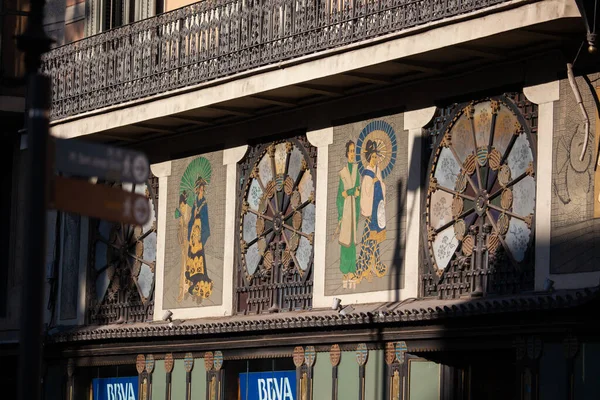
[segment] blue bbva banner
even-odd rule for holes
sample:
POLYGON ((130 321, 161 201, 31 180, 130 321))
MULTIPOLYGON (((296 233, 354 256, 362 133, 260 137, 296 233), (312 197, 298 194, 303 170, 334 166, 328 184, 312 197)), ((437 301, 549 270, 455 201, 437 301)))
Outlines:
POLYGON ((242 373, 239 375, 240 383, 240 398, 243 400, 296 400, 296 371, 275 371, 273 372, 264 372, 242 373))
POLYGON ((93 400, 138 400, 138 376, 134 377, 108 378, 99 378, 93 379, 93 400))

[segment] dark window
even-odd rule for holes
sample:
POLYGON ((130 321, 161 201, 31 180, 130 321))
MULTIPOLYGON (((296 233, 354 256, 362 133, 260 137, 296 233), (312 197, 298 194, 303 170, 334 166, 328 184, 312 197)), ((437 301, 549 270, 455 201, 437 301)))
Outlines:
POLYGON ((15 150, 16 133, 0 133, 0 185, 3 189, 3 194, 0 198, 0 317, 5 317, 7 310, 7 288, 9 264, 11 235, 11 204, 13 177, 13 165, 15 150))
POLYGON ((106 0, 104 11, 103 22, 102 30, 105 31, 123 25, 124 5, 124 0, 106 0))

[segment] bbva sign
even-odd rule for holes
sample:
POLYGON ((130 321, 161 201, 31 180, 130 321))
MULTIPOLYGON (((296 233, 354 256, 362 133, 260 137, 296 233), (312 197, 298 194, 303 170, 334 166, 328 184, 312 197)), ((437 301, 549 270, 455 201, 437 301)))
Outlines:
POLYGON ((123 377, 119 378, 99 378, 93 379, 93 400, 138 400, 138 377, 123 377))
POLYGON ((274 371, 272 372, 264 372, 242 373, 239 375, 240 383, 240 398, 243 400, 296 400, 296 371, 274 371))

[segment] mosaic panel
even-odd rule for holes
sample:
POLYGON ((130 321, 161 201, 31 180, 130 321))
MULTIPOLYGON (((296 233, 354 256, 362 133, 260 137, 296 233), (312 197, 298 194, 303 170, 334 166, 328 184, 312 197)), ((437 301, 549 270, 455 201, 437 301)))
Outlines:
POLYGON ((403 129, 403 114, 397 114, 334 127, 333 143, 329 147, 329 162, 325 295, 369 292, 398 289, 403 286, 403 262, 405 226, 405 202, 407 167, 407 135, 403 129))
MULTIPOLYGON (((168 178, 167 217, 167 235, 166 239, 163 299, 163 308, 168 309, 215 306, 222 304, 223 275, 225 192, 225 167, 223 163, 222 152, 214 152, 172 161, 171 174, 168 178)), ((255 221, 248 221, 246 235, 252 235, 251 225, 255 221)))

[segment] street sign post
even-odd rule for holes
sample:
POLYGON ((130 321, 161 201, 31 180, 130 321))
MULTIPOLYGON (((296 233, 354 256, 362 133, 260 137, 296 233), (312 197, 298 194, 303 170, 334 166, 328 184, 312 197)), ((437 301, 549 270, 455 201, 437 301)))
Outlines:
POLYGON ((125 191, 119 188, 98 184, 92 184, 82 180, 67 178, 56 175, 51 183, 50 202, 50 207, 73 213, 84 215, 104 220, 134 225, 143 225, 150 220, 150 206, 148 198, 139 194, 125 191))
POLYGON ((145 183, 149 176, 149 160, 143 152, 122 149, 117 147, 100 144, 90 143, 72 139, 55 139, 55 167, 58 171, 73 176, 96 177, 104 180, 137 183, 145 183))

